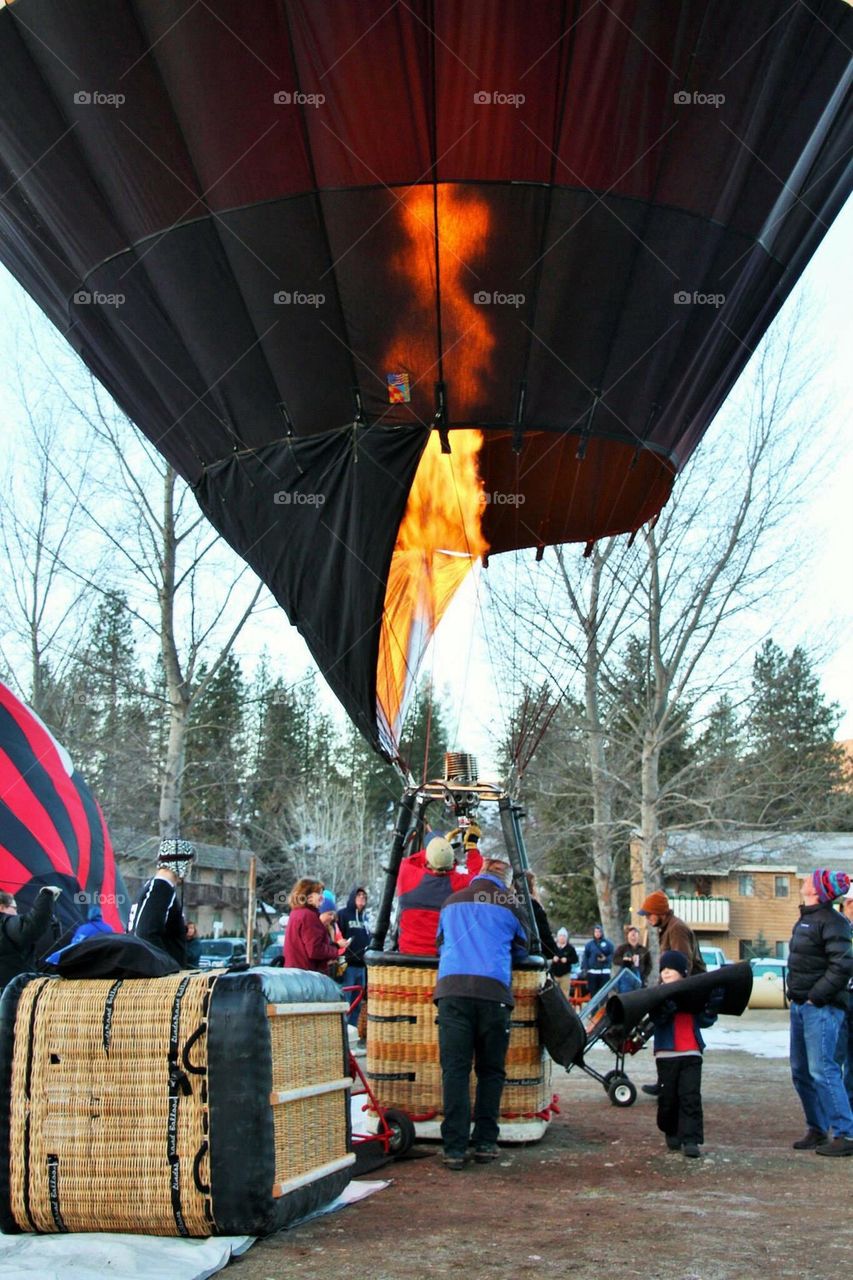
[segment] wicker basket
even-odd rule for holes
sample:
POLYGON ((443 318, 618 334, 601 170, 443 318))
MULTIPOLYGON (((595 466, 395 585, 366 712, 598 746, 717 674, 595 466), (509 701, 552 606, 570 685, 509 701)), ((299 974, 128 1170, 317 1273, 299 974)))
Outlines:
POLYGON ((161 1235, 264 1234, 336 1197, 350 1177, 349 1086, 343 1032, 344 1005, 335 984, 322 976, 277 968, 233 973, 218 970, 153 979, 116 980, 18 979, 0 1001, 0 1096, 10 1099, 0 1118, 0 1223, 5 1231, 133 1231, 161 1235))
MULTIPOLYGON (((436 1008, 431 999, 436 980, 437 960, 386 953, 368 953, 370 1005, 368 1014, 367 1075, 380 1106, 402 1109, 414 1119, 438 1119, 442 1111, 442 1088, 436 1008)), ((513 993, 515 998, 506 1063, 507 1077, 501 1101, 501 1131, 514 1120, 536 1116, 547 1108, 552 1098, 550 1061, 540 1043, 536 1014, 536 996, 546 977, 543 968, 521 967, 513 969, 513 993)), ((472 1074, 471 1090, 472 1106, 476 1080, 472 1074)))

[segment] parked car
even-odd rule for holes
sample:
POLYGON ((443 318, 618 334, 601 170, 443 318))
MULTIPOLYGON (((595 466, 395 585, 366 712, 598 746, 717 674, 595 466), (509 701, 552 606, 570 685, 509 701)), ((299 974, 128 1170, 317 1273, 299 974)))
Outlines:
POLYGON ((712 946, 700 945, 699 950, 708 971, 717 969, 729 963, 727 958, 721 948, 712 946))
POLYGON ((200 938, 200 952, 198 967, 204 969, 226 966, 237 963, 245 963, 247 954, 245 938, 221 937, 223 938, 200 938))
POLYGON ((750 964, 753 970, 753 987, 749 1002, 749 1008, 774 1009, 786 1009, 788 1005, 785 989, 787 966, 785 961, 777 958, 750 959, 750 964))
POLYGON ((268 934, 259 962, 262 965, 270 965, 283 963, 283 946, 285 931, 273 931, 268 934))

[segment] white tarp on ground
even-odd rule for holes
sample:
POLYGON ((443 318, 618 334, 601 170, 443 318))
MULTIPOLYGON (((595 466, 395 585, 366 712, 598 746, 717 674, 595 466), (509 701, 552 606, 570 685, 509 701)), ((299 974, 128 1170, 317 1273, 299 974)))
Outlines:
MULTIPOLYGON (((5 1280, 123 1280, 204 1280, 226 1266, 232 1256, 238 1256, 254 1244, 254 1237, 212 1237, 204 1240, 124 1234, 96 1233, 41 1235, 32 1234, 6 1235, 0 1234, 0 1276, 5 1280)), ((388 1181, 362 1181, 349 1184, 341 1196, 309 1217, 335 1211, 388 1186, 388 1181)))

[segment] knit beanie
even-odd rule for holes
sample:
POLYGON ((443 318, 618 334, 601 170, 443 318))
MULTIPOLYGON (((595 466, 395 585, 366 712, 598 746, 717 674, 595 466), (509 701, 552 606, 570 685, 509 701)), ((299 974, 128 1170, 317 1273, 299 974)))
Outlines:
POLYGON ((662 891, 655 891, 648 895, 639 910, 638 914, 645 916, 650 913, 660 915, 666 914, 670 908, 669 900, 666 894, 662 891))
POLYGON ((818 869, 812 873, 812 883, 820 904, 828 904, 847 894, 851 884, 849 875, 842 871, 833 872, 827 869, 818 869))
POLYGON ((317 909, 319 914, 323 914, 329 912, 337 912, 336 900, 330 892, 325 891, 317 909))
POLYGON ((660 960, 660 970, 669 969, 678 971, 683 977, 687 977, 688 973, 688 961, 686 956, 682 952, 674 950, 668 950, 661 953, 660 960))

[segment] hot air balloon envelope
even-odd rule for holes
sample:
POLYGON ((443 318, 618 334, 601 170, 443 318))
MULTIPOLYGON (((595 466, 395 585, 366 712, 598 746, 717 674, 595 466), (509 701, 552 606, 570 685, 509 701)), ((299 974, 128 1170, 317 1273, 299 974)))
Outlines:
POLYGON ((672 484, 849 192, 853 119, 848 106, 853 14, 844 0, 780 6, 773 0, 579 0, 572 4, 437 0, 254 0, 253 4, 18 0, 0 12, 0 255, 129 415, 192 485, 209 519, 270 586, 358 726, 392 757, 407 689, 434 624, 473 561, 487 553, 633 531, 662 508, 672 484))

